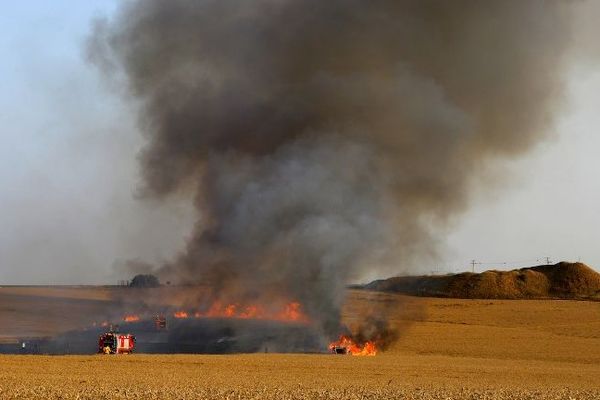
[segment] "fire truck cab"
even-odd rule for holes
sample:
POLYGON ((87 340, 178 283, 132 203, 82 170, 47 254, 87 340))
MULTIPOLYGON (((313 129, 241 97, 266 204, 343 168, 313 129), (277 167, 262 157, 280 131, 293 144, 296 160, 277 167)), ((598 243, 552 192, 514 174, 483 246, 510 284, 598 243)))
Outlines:
POLYGON ((109 354, 125 354, 132 353, 134 349, 135 345, 135 336, 130 334, 122 334, 114 332, 108 332, 103 334, 99 338, 99 344, 98 353, 109 354))

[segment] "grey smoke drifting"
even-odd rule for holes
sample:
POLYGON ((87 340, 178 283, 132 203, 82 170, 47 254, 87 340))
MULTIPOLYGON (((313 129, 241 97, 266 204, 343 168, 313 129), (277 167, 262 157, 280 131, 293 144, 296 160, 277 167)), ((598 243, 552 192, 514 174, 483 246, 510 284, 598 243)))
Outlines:
POLYGON ((194 190, 199 221, 185 248, 177 258, 159 269, 163 280, 208 283, 213 289, 212 298, 234 301, 257 300, 267 304, 278 299, 298 300, 328 335, 339 329, 339 311, 345 284, 366 269, 401 264, 407 267, 426 257, 435 257, 436 232, 467 207, 470 184, 490 160, 521 155, 545 137, 562 90, 563 51, 569 38, 569 12, 567 3, 547 1, 501 1, 301 0, 240 0, 166 1, 128 1, 112 21, 97 21, 88 49, 92 60, 110 74, 124 77, 131 98, 138 105, 147 143, 140 157, 144 195, 164 200, 194 190))

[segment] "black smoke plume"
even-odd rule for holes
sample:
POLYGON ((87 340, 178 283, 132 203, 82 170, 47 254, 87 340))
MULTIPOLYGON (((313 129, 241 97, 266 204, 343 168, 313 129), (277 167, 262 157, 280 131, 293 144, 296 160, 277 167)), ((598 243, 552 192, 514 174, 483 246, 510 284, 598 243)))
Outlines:
POLYGON ((468 204, 470 185, 492 161, 522 155, 546 136, 562 94, 563 51, 569 41, 569 3, 549 1, 255 0, 140 0, 126 2, 111 20, 97 20, 88 48, 91 59, 116 80, 123 79, 132 102, 139 108, 139 123, 148 141, 140 156, 144 196, 165 200, 193 191, 199 216, 194 231, 180 255, 157 271, 163 281, 209 284, 212 299, 270 302, 282 298, 299 301, 327 336, 337 334, 345 284, 368 271, 392 266, 410 268, 421 260, 434 258, 440 233, 468 204))
POLYGON ((400 337, 399 330, 395 327, 391 326, 386 315, 368 315, 361 323, 356 331, 351 333, 355 342, 362 345, 369 341, 375 343, 378 350, 385 351, 400 337))

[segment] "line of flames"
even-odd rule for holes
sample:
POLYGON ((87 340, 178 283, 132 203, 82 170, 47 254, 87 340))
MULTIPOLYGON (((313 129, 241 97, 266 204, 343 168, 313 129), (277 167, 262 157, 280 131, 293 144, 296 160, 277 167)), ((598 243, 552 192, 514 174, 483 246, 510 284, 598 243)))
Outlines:
MULTIPOLYGON (((287 322, 309 323, 311 321, 303 311, 300 302, 291 302, 287 304, 280 310, 273 311, 257 305, 243 306, 236 304, 230 304, 224 305, 219 302, 215 302, 204 312, 197 311, 191 312, 184 310, 178 310, 173 312, 172 316, 177 319, 196 318, 225 318, 246 319, 269 320, 287 322)), ((139 315, 132 314, 126 315, 121 319, 125 322, 137 322, 142 319, 139 315)), ((102 322, 100 326, 106 326, 109 322, 102 322)))
POLYGON ((263 307, 255 305, 245 306, 241 306, 238 304, 230 304, 224 305, 220 302, 216 302, 211 305, 207 311, 203 312, 197 311, 192 313, 184 310, 180 310, 173 313, 173 317, 179 319, 192 318, 229 318, 246 319, 269 320, 306 323, 310 322, 308 316, 303 312, 301 304, 297 302, 292 302, 285 305, 282 310, 276 311, 267 310, 263 307))

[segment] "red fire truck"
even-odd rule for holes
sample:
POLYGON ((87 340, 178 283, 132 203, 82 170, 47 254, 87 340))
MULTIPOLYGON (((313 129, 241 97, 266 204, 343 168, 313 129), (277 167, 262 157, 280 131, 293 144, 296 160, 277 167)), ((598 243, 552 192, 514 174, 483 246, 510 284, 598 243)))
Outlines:
POLYGON ((131 334, 123 334, 116 332, 111 331, 101 335, 99 338, 99 344, 98 353, 109 354, 125 354, 132 353, 134 349, 135 345, 135 336, 131 334))

